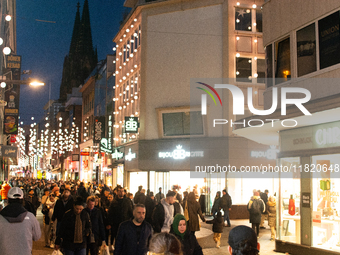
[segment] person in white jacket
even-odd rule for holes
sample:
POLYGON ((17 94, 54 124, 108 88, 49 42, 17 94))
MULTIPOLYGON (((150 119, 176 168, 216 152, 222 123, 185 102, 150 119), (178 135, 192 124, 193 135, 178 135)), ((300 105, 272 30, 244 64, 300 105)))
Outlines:
POLYGON ((41 236, 41 232, 39 223, 35 216, 31 213, 26 210, 23 206, 23 201, 24 195, 22 190, 18 187, 14 187, 9 190, 8 195, 8 204, 0 213, 0 224, 2 231, 0 231, 0 239, 1 255, 10 255, 14 254, 27 255, 31 255, 32 253, 33 241, 38 241, 41 236))

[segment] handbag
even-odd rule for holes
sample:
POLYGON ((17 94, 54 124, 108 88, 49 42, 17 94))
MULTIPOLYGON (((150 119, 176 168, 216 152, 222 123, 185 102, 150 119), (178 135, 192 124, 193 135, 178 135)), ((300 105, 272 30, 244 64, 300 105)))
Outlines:
POLYGON ((50 255, 63 255, 60 250, 54 250, 52 254, 50 255))
POLYGON ((110 255, 109 248, 110 247, 106 245, 102 245, 100 251, 100 255, 110 255))

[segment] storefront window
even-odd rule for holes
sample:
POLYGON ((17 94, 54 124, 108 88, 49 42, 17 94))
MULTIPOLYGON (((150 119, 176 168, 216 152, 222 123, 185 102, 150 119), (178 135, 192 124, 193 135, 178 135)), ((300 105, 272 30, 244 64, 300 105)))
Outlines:
POLYGON ((262 10, 256 10, 256 32, 263 32, 262 29, 262 10))
POLYGON ((290 38, 287 38, 283 40, 275 43, 275 62, 276 60, 275 72, 276 84, 277 84, 290 80, 291 76, 290 55, 290 38))
POLYGON ((148 175, 148 173, 146 172, 130 172, 130 184, 129 188, 130 192, 134 195, 138 190, 138 187, 142 185, 143 187, 143 189, 147 190, 148 180, 147 181, 148 175))
POLYGON ((340 44, 339 21, 340 17, 339 16, 339 11, 338 11, 318 21, 319 37, 319 45, 320 65, 320 69, 321 69, 340 63, 340 50, 339 52, 340 44))
POLYGON ((298 31, 297 32, 297 62, 298 76, 302 76, 309 73, 316 71, 316 48, 315 29, 315 25, 314 23, 298 31))
POLYGON ((311 167, 315 167, 312 180, 312 188, 313 192, 312 197, 313 204, 312 221, 312 234, 313 238, 312 242, 312 246, 324 249, 328 249, 339 252, 340 250, 340 214, 340 205, 339 201, 340 187, 339 170, 340 158, 340 154, 333 155, 312 156, 312 163, 311 167))
POLYGON ((124 165, 118 165, 117 168, 117 185, 124 186, 124 165))
MULTIPOLYGON (((300 179, 299 170, 295 172, 292 170, 292 172, 285 173, 284 178, 280 178, 280 190, 279 199, 280 203, 277 205, 277 209, 278 235, 278 239, 294 243, 300 244, 300 232, 301 234, 300 225, 300 179)), ((288 169, 297 169, 300 164, 300 158, 282 158, 280 161, 280 166, 284 167, 288 167, 288 169)))
POLYGON ((273 86, 273 61, 272 44, 271 44, 267 46, 266 46, 265 50, 266 56, 266 86, 269 87, 273 86))
POLYGON ((266 71, 265 61, 264 59, 257 59, 257 83, 265 83, 265 69, 266 71))

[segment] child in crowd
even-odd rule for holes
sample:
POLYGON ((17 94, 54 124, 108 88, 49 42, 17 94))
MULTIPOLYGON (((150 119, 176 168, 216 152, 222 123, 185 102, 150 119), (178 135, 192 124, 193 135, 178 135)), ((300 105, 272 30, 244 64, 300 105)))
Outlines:
POLYGON ((212 229, 212 230, 214 233, 214 234, 213 238, 216 244, 216 248, 220 248, 220 244, 221 234, 223 233, 224 225, 224 220, 220 211, 219 210, 216 216, 213 220, 207 220, 206 223, 211 224, 213 224, 212 229))

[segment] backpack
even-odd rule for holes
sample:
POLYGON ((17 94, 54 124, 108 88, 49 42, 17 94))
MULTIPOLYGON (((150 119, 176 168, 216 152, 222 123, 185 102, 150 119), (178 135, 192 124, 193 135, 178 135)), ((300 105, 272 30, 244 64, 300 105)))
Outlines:
POLYGON ((252 204, 251 209, 251 213, 256 214, 261 214, 261 201, 259 199, 255 199, 252 204))

